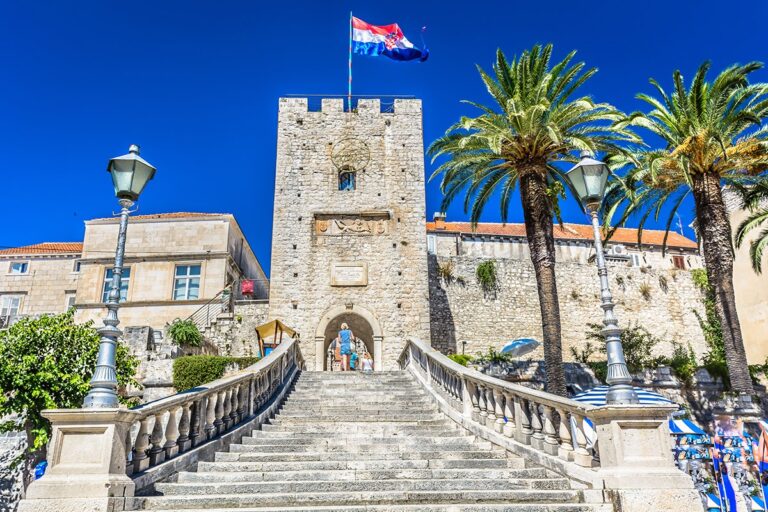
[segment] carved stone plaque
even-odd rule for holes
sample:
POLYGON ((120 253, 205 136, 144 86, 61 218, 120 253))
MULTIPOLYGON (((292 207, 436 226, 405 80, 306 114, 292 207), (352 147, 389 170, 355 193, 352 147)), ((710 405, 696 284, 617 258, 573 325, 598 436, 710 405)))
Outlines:
POLYGON ((389 215, 386 213, 377 213, 375 214, 318 214, 315 218, 315 231, 317 235, 324 236, 354 235, 359 236, 383 235, 389 232, 389 215))
POLYGON ((366 262, 357 262, 349 263, 333 262, 331 265, 331 286, 366 286, 368 283, 368 271, 366 262))

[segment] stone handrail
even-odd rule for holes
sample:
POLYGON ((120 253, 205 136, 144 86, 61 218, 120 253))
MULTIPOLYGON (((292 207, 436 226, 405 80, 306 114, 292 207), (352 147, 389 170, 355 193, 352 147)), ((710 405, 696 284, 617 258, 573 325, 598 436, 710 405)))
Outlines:
POLYGON ((428 379, 433 390, 439 393, 454 409, 498 433, 551 455, 557 456, 566 461, 572 461, 581 467, 592 468, 594 456, 588 451, 584 422, 596 408, 573 400, 493 378, 458 364, 418 339, 409 339, 400 359, 401 368, 407 368, 411 362, 417 363, 421 371, 428 379))
POLYGON ((147 469, 229 431, 244 421, 253 417, 283 383, 291 370, 302 365, 301 355, 296 342, 292 339, 280 345, 268 356, 234 375, 161 399, 135 407, 130 411, 137 413, 134 422, 126 440, 126 473, 130 475, 147 469))
POLYGON ((593 406, 491 377, 458 364, 419 339, 408 338, 399 359, 400 367, 412 373, 433 396, 443 413, 472 433, 581 483, 590 500, 611 501, 623 512, 677 511, 682 503, 696 503, 698 496, 689 477, 676 468, 673 461, 667 419, 670 413, 678 408, 674 405, 659 405, 593 406), (585 432, 586 418, 593 423, 598 443, 589 452, 585 432))
POLYGON ((44 411, 43 415, 52 423, 52 433, 48 456, 49 465, 45 475, 27 488, 27 498, 20 503, 19 512, 67 512, 132 510, 135 491, 145 492, 156 482, 188 468, 222 450, 274 415, 292 383, 304 366, 298 339, 289 339, 281 344, 266 357, 238 373, 186 391, 130 409, 118 408, 61 409, 44 411))

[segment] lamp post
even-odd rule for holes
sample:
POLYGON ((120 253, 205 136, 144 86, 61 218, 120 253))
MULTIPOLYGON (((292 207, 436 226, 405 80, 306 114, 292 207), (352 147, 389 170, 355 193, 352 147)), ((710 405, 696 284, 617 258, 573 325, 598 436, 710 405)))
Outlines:
POLYGON ((125 247, 128 218, 130 210, 149 180, 153 179, 156 169, 139 156, 139 146, 131 144, 128 154, 111 159, 106 170, 111 174, 116 196, 121 207, 119 230, 112 279, 106 305, 108 311, 103 326, 98 331, 101 337, 95 370, 90 383, 90 390, 83 402, 83 408, 118 408, 116 365, 116 350, 118 338, 122 333, 117 327, 119 323, 118 314, 125 247))
POLYGON ((606 381, 609 387, 606 399, 606 404, 637 404, 639 400, 631 384, 632 379, 627 367, 620 337, 621 331, 614 310, 614 305, 610 289, 600 230, 598 213, 603 201, 609 170, 606 164, 592 158, 590 152, 582 151, 580 162, 567 173, 568 178, 590 216, 593 229, 596 257, 601 290, 601 306, 604 312, 602 333, 606 340, 607 362, 607 376, 606 381))

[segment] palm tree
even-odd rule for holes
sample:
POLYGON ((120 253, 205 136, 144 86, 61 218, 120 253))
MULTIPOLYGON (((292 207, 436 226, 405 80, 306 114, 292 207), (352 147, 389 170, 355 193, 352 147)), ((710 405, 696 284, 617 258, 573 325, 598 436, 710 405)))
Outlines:
POLYGON ((712 81, 705 79, 711 64, 701 64, 687 91, 680 71, 674 71, 673 78, 674 91, 669 94, 654 80, 649 81, 656 90, 657 97, 639 93, 637 97, 651 106, 649 113, 635 112, 616 126, 638 126, 646 129, 665 141, 665 149, 640 151, 633 160, 637 163, 622 180, 615 182, 607 197, 606 223, 610 223, 610 217, 623 209, 620 225, 633 213, 640 213, 640 231, 648 219, 665 216, 667 235, 677 212, 688 197, 693 196, 698 234, 701 241, 709 283, 714 289, 717 313, 722 325, 727 364, 733 389, 745 393, 753 393, 735 301, 732 276, 734 255, 730 225, 722 191, 722 186, 739 185, 759 179, 768 165, 768 147, 765 141, 766 129, 759 126, 768 113, 768 85, 748 83, 748 76, 763 65, 754 63, 728 67, 712 81))
POLYGON ((750 210, 750 215, 738 226, 735 236, 736 247, 741 247, 750 232, 762 226, 762 230, 750 241, 750 258, 752 266, 756 274, 761 274, 763 254, 768 244, 768 179, 764 179, 753 186, 742 190, 743 206, 750 210))
POLYGON ((471 213, 471 223, 476 226, 485 207, 494 194, 498 194, 502 218, 505 223, 514 190, 519 184, 528 244, 537 282, 542 321, 547 391, 565 396, 565 382, 563 370, 559 305, 555 276, 555 256, 552 217, 559 217, 558 202, 567 187, 563 173, 553 163, 559 161, 575 161, 572 153, 580 150, 620 152, 619 143, 635 139, 627 129, 611 127, 623 115, 606 103, 595 103, 587 96, 572 98, 577 91, 597 70, 585 68, 584 62, 572 63, 575 52, 571 52, 560 62, 550 67, 552 44, 543 47, 538 45, 509 62, 500 49, 497 53, 492 76, 478 66, 480 76, 495 104, 491 107, 467 101, 482 112, 476 117, 463 117, 446 131, 445 135, 432 143, 428 150, 434 161, 441 156, 449 157, 434 172, 431 179, 442 174, 443 209, 464 191, 464 210, 471 213))

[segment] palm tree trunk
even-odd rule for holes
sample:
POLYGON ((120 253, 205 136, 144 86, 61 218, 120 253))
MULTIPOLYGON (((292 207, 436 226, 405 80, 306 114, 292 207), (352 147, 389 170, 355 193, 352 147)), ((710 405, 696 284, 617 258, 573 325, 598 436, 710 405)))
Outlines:
POLYGON ((526 231, 530 254, 536 277, 542 322, 544 355, 546 375, 546 391, 566 397, 566 389, 562 355, 560 314, 555 272, 555 255, 552 214, 546 193, 545 170, 537 170, 521 173, 520 186, 526 231))
POLYGON ((753 395, 754 391, 748 369, 748 365, 735 300, 733 281, 733 269, 734 255, 731 228, 722 194, 719 176, 713 173, 696 173, 692 179, 692 187, 696 208, 698 231, 701 238, 709 285, 714 289, 716 310, 721 323, 726 359, 732 390, 753 395))

